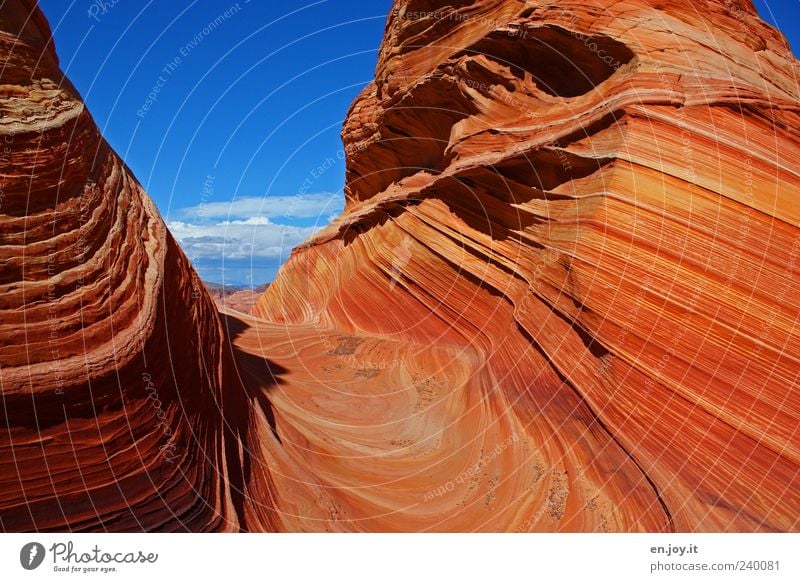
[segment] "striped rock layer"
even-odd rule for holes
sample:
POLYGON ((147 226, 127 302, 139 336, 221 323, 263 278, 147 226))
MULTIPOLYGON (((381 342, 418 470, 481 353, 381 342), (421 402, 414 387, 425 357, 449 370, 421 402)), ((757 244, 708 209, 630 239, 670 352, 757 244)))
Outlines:
MULTIPOLYGON (((352 106, 342 133, 348 157, 345 213, 325 231, 295 252, 253 311, 261 334, 236 340, 289 370, 272 398, 282 447, 324 489, 331 514, 317 517, 332 528, 373 530, 612 531, 780 531, 800 529, 800 141, 799 67, 780 34, 759 20, 751 3, 735 1, 403 1, 394 3, 374 79, 352 106)), ((308 514, 288 495, 292 513, 308 514)))
POLYGON ((216 308, 139 183, 101 136, 76 91, 60 72, 47 23, 32 1, 5 2, 0 9, 0 140, 2 151, 0 166, 0 388, 2 396, 0 439, 0 531, 224 530, 240 528, 229 483, 242 480, 239 457, 226 448, 238 441, 223 434, 234 431, 237 413, 225 415, 234 391, 225 392, 236 373, 216 308))
POLYGON ((44 18, 25 1, 1 14, 3 68, 0 132, 10 145, 2 166, 0 376, 6 426, 0 433, 0 524, 4 530, 53 529, 319 531, 795 531, 800 529, 800 199, 800 67, 780 34, 760 20, 749 0, 655 1, 397 0, 389 17, 375 77, 352 106, 342 131, 347 157, 345 213, 295 252, 249 314, 215 307, 134 178, 98 134, 79 98, 60 75, 44 18))

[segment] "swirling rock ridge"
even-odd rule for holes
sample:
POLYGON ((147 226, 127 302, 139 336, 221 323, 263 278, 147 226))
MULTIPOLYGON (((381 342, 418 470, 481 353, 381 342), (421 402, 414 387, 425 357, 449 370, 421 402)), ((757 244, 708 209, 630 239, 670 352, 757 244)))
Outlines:
POLYGON ((280 347, 263 338, 305 327, 315 330, 314 344, 292 341, 299 360, 278 361, 289 370, 302 364, 310 378, 278 388, 274 397, 278 430, 302 439, 301 463, 337 495, 334 506, 360 529, 538 531, 794 531, 799 521, 800 404, 798 348, 800 217, 798 64, 780 33, 759 20, 751 2, 687 1, 542 2, 405 0, 394 3, 373 83, 366 87, 349 112, 342 134, 348 156, 345 213, 293 255, 252 312, 273 326, 261 326, 259 349, 278 357, 280 347), (347 351, 340 368, 326 358, 347 351), (374 374, 372 389, 361 377, 374 374))
POLYGON ((7 146, 2 160, 0 370, 5 425, 0 433, 0 527, 6 531, 797 531, 800 526, 800 342, 796 324, 800 310, 800 160, 798 64, 780 33, 761 21, 749 0, 620 1, 397 0, 389 16, 374 78, 348 112, 342 133, 347 159, 345 212, 293 254, 248 315, 212 301, 138 182, 100 135, 77 94, 60 72, 47 23, 32 1, 3 4, 0 39, 3 61, 0 130, 7 146))

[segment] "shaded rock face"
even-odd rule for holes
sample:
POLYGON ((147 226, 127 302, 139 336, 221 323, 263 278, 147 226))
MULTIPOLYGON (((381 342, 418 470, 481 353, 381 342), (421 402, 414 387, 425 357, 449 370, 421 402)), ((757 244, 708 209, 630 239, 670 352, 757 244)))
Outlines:
POLYGON ((238 530, 239 522, 227 484, 241 468, 226 458, 223 435, 236 416, 225 417, 224 405, 233 397, 223 393, 223 377, 233 364, 216 308, 139 184, 101 136, 77 94, 60 72, 47 24, 33 2, 4 2, 0 19, 0 52, 3 56, 0 89, 0 140, 2 144, 0 227, 0 383, 3 405, 0 435, 0 526, 3 530, 238 530))
POLYGON ((797 531, 800 512, 800 339, 795 325, 800 311, 800 158, 798 65, 779 34, 759 20, 751 3, 738 0, 575 2, 398 0, 390 14, 374 80, 355 101, 342 132, 348 159, 344 215, 295 252, 249 314, 211 299, 135 179, 103 140, 74 90, 60 73, 46 22, 31 1, 5 3, 0 16, 2 179, 0 206, 0 377, 4 408, 0 441, 0 527, 5 530, 549 531, 797 531))

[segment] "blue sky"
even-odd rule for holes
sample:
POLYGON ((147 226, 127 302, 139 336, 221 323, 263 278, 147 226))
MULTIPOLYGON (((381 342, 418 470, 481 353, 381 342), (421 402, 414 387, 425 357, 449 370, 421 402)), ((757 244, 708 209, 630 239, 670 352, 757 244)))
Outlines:
MULTIPOLYGON (((105 137, 132 168, 205 280, 240 285, 269 282, 290 250, 343 208, 344 163, 339 135, 345 113, 360 89, 372 79, 390 0, 93 0, 39 0, 53 30, 61 65, 81 94, 105 137)), ((800 0, 756 0, 762 18, 785 31, 797 55, 800 44, 800 0)))
POLYGON ((339 135, 345 113, 360 89, 372 79, 390 0, 194 0, 177 2, 173 0, 42 0, 40 4, 53 29, 61 65, 81 94, 105 137, 132 168, 205 280, 235 284, 262 283, 271 280, 290 250, 343 208, 344 163, 339 135), (147 97, 157 90, 154 101, 147 97))

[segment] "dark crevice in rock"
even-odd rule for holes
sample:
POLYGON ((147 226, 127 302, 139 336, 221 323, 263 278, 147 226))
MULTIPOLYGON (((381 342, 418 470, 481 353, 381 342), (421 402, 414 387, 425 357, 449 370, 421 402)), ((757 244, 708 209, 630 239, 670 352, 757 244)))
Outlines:
POLYGON ((472 55, 484 55, 511 69, 512 75, 524 80, 528 74, 540 90, 552 96, 575 97, 587 93, 614 74, 617 69, 632 60, 634 54, 625 44, 603 35, 588 36, 553 25, 548 25, 535 28, 496 31, 466 49, 463 54, 472 55))
MULTIPOLYGON (((584 404, 591 414, 592 418, 602 430, 634 464, 652 491, 663 512, 667 532, 676 532, 673 516, 666 502, 662 496, 661 490, 637 459, 635 455, 624 446, 615 433, 602 419, 589 403, 575 384, 569 380, 535 338, 520 322, 516 321, 516 327, 519 332, 530 344, 548 363, 553 371, 563 384, 571 389, 578 399, 584 404)), ((545 302, 542 302, 555 314, 559 313, 545 302)))
POLYGON ((592 174, 613 161, 611 158, 591 158, 578 155, 566 150, 549 146, 545 147, 514 157, 502 161, 494 165, 493 169, 500 175, 521 184, 544 191, 550 191, 561 185, 573 180, 583 178, 592 174))

